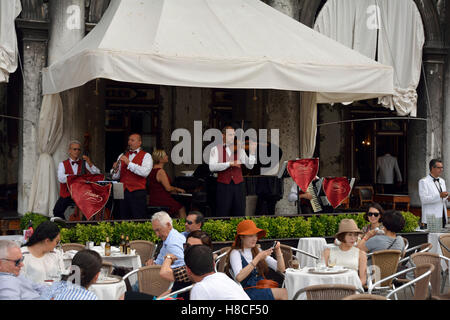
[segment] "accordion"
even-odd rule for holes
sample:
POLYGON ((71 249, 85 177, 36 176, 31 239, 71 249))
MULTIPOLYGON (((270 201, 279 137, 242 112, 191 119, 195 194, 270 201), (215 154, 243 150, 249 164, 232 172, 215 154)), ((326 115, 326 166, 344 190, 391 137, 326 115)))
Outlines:
MULTIPOLYGON (((310 183, 306 191, 312 195, 312 199, 310 201, 314 214, 315 213, 323 212, 324 208, 327 207, 332 207, 325 194, 322 188, 323 181, 324 177, 319 179, 315 180, 310 183)), ((350 187, 350 191, 352 189, 355 181, 355 178, 352 178, 347 180, 349 180, 350 187)))

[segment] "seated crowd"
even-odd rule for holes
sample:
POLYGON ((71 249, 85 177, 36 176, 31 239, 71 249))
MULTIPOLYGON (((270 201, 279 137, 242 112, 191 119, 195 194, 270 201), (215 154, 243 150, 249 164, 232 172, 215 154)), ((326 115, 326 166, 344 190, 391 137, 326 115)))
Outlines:
MULTIPOLYGON (((160 276, 173 283, 172 292, 193 285, 191 290, 179 295, 184 300, 208 299, 217 300, 225 299, 252 300, 288 300, 287 288, 281 288, 278 282, 267 279, 269 268, 283 274, 286 268, 279 242, 265 251, 260 248, 258 241, 266 235, 266 230, 257 228, 253 220, 243 220, 237 226, 235 240, 225 257, 225 273, 215 271, 216 260, 210 235, 201 230, 204 218, 200 212, 189 212, 186 218, 185 232, 181 233, 174 228, 172 219, 168 213, 162 211, 154 214, 151 221, 153 230, 162 241, 161 248, 156 258, 147 260, 146 265, 161 265, 160 276)), ((73 257, 70 270, 65 270, 62 252, 56 248, 60 240, 60 231, 55 223, 48 221, 40 224, 27 243, 20 248, 16 242, 0 239, 0 299, 27 300, 32 299, 55 300, 95 300, 99 298, 88 288, 98 280, 102 264, 101 256, 95 251, 86 249, 79 252, 73 257), (77 271, 80 277, 76 277, 77 271)), ((369 224, 361 231, 353 219, 341 219, 336 237, 336 246, 325 249, 322 256, 326 265, 330 262, 354 270, 358 273, 362 285, 366 285, 367 253, 388 249, 404 250, 404 241, 397 234, 403 227, 405 223, 402 213, 391 210, 385 211, 376 203, 368 206, 365 217, 369 224)), ((155 297, 135 292, 127 292, 122 299, 154 299, 155 297)), ((139 291, 136 286, 132 291, 139 291)))

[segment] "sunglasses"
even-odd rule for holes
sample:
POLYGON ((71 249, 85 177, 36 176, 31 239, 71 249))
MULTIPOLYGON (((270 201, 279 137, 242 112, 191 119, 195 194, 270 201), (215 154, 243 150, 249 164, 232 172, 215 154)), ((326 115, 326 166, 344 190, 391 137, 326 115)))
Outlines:
POLYGON ((367 214, 369 217, 372 216, 378 217, 379 215, 379 213, 368 212, 368 214, 367 214))
POLYGON ((195 222, 194 221, 186 220, 186 224, 191 225, 195 222))
POLYGON ((21 258, 16 260, 6 259, 4 258, 0 260, 4 260, 14 262, 16 267, 17 267, 24 261, 24 257, 22 256, 21 258))

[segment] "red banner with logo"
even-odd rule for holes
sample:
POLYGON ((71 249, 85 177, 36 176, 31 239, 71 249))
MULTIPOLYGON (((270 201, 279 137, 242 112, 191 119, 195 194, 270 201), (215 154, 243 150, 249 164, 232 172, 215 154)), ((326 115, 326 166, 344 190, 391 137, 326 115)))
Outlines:
POLYGON ((334 209, 337 207, 349 196, 351 189, 348 179, 345 177, 328 177, 324 178, 322 187, 325 193, 328 200, 334 209))
POLYGON ((295 182, 304 193, 307 189, 312 180, 316 177, 319 169, 319 158, 311 158, 313 159, 308 159, 292 160, 288 161, 287 168, 288 172, 295 182))
POLYGON ((69 175, 67 178, 67 184, 72 198, 87 220, 91 219, 96 214, 101 211, 108 201, 110 195, 112 184, 102 185, 95 182, 104 180, 104 175, 98 174, 87 174, 85 175, 69 175))

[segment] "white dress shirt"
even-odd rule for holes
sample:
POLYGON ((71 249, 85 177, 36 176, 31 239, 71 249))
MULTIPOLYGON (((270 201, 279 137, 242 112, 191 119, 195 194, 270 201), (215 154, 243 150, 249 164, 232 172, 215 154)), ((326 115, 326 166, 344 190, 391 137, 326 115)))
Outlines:
POLYGON ((195 283, 190 293, 190 299, 193 300, 250 300, 250 299, 241 286, 234 281, 225 274, 220 272, 216 272, 203 278, 203 280, 197 283, 195 283))
MULTIPOLYGON (((61 183, 66 183, 67 181, 67 176, 70 174, 66 174, 65 169, 63 162, 60 162, 58 166, 58 181, 61 183)), ((102 173, 100 171, 95 165, 91 166, 86 162, 86 169, 92 174, 98 174, 102 173)), ((70 164, 75 175, 78 171, 78 164, 76 163, 72 164, 73 160, 69 158, 70 164)))
MULTIPOLYGON (((136 164, 132 162, 132 161, 137 154, 141 149, 141 147, 133 151, 137 151, 137 153, 133 153, 129 155, 129 158, 130 162, 126 168, 135 174, 143 177, 147 177, 151 171, 153 166, 153 162, 152 158, 150 154, 146 152, 145 154, 141 165, 136 164)), ((117 172, 115 174, 111 168, 112 178, 112 179, 117 180, 121 179, 120 178, 121 165, 119 168, 117 172)), ((125 154, 123 154, 123 153, 118 156, 117 161, 119 161, 120 157, 125 154)))
MULTIPOLYGON (((223 171, 227 169, 231 166, 231 162, 219 162, 219 152, 222 152, 222 150, 218 150, 218 146, 214 146, 210 151, 209 166, 210 171, 213 172, 223 171)), ((238 156, 238 160, 248 168, 248 169, 252 169, 256 161, 256 156, 251 154, 247 156, 244 150, 240 148, 238 156)), ((226 150, 228 157, 232 157, 232 153, 230 149, 227 144, 226 150)))
POLYGON ((402 176, 398 165, 397 158, 389 154, 385 154, 385 155, 377 158, 377 170, 378 174, 377 179, 377 183, 384 184, 394 184, 394 172, 398 182, 402 182, 402 176))

